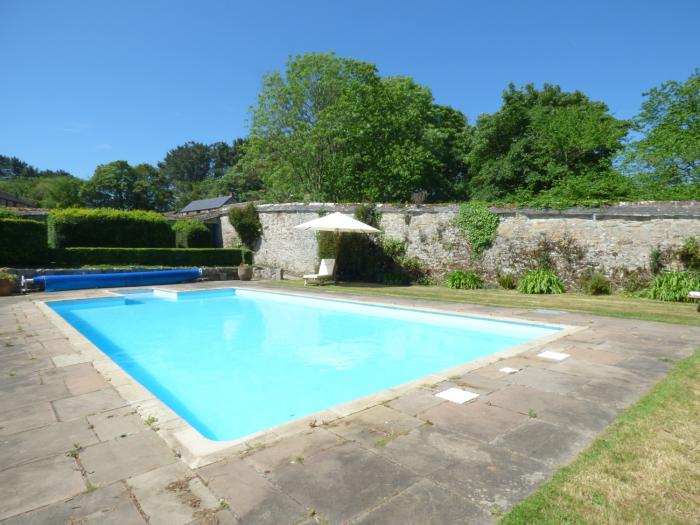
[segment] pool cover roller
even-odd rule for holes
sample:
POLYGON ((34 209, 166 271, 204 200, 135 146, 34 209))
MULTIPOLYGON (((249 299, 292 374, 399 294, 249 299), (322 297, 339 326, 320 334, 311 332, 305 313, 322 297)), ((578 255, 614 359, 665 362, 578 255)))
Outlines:
POLYGON ((173 284, 193 281, 201 277, 202 271, 199 267, 190 269, 162 270, 147 271, 93 274, 77 274, 37 276, 27 281, 34 284, 43 285, 44 290, 48 292, 55 291, 96 288, 152 285, 163 284, 173 284))

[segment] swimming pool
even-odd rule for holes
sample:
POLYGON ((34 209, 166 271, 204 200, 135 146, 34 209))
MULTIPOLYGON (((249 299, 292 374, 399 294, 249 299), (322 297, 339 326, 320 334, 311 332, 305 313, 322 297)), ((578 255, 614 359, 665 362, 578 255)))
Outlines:
POLYGON ((556 333, 559 328, 518 323, 269 292, 235 289, 205 291, 185 292, 129 290, 108 298, 47 302, 49 306, 143 386, 206 437, 213 440, 233 440, 372 393, 416 380, 519 344, 556 333))

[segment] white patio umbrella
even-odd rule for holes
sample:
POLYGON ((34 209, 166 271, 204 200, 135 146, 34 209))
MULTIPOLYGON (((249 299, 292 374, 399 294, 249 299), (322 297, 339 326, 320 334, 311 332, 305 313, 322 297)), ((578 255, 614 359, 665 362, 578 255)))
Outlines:
POLYGON ((295 226, 294 228, 310 231, 327 231, 335 233, 335 247, 336 259, 338 256, 340 234, 345 232, 352 233, 379 233, 380 230, 339 212, 336 212, 295 226))

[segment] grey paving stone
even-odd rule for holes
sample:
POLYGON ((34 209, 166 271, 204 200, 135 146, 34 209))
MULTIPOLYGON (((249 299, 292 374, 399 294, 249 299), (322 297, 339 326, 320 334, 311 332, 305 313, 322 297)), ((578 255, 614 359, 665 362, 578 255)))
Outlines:
POLYGON ((6 436, 0 439, 0 470, 8 467, 55 454, 65 453, 73 448, 75 444, 87 446, 98 442, 96 435, 90 430, 86 420, 82 419, 65 422, 57 422, 36 430, 30 430, 6 436))
POLYGON ((418 389, 406 393, 388 403, 389 407, 409 415, 415 416, 428 409, 445 402, 444 400, 435 396, 433 391, 418 389))
POLYGON ((4 411, 0 413, 0 436, 12 434, 26 430, 37 428, 50 424, 56 421, 55 414, 49 402, 42 402, 4 411))
POLYGON ((386 439, 390 439, 397 435, 405 433, 425 423, 421 420, 382 405, 378 405, 338 420, 328 425, 328 429, 346 439, 362 443, 366 446, 370 447, 386 439))
POLYGON ((551 475, 552 469, 544 464, 508 451, 502 448, 485 445, 479 445, 474 451, 472 457, 431 474, 430 478, 436 482, 469 499, 480 506, 505 510, 534 490, 536 486, 551 475))
POLYGON ((281 489, 308 508, 314 509, 329 519, 331 523, 341 523, 363 513, 417 481, 417 476, 408 470, 354 444, 348 443, 327 450, 316 455, 303 463, 282 465, 271 474, 281 489))
POLYGON ((59 455, 5 470, 0 473, 0 519, 11 517, 49 504, 64 500, 84 491, 86 487, 74 460, 63 455, 59 455))
POLYGON ((458 495, 446 490, 432 482, 424 479, 418 482, 358 520, 352 521, 353 525, 429 525, 486 524, 494 522, 494 517, 487 513, 480 507, 458 495))
POLYGON ((459 379, 453 380, 460 388, 464 388, 482 394, 486 394, 500 389, 505 386, 503 382, 499 380, 481 375, 478 370, 475 372, 471 372, 460 377, 459 379))
MULTIPOLYGON (((606 349, 596 348, 596 347, 583 344, 579 344, 575 345, 572 345, 565 351, 575 359, 597 364, 610 365, 615 365, 628 357, 621 353, 606 349)), ((565 363, 570 360, 566 360, 565 363)))
POLYGON ((88 416, 87 417, 88 422, 93 426, 93 430, 101 441, 106 441, 150 430, 145 424, 144 420, 130 407, 124 407, 88 416))
POLYGON ((244 459, 262 472, 271 470, 279 465, 303 458, 305 460, 326 449, 343 442, 340 437, 324 429, 319 427, 310 431, 284 438, 260 450, 255 450, 244 459))
POLYGON ((12 392, 4 392, 0 397, 0 412, 48 401, 64 398, 70 395, 69 392, 64 384, 42 384, 38 385, 32 384, 27 384, 12 390, 12 392))
POLYGON ((528 417, 517 412, 496 406, 491 406, 483 402, 478 401, 461 405, 449 402, 438 406, 424 412, 422 416, 441 429, 465 435, 479 440, 488 442, 522 424, 528 417))
POLYGON ((172 452, 155 432, 145 432, 105 442, 87 448, 79 454, 81 461, 87 472, 89 480, 95 485, 103 486, 118 480, 125 479, 177 461, 172 452))
POLYGON ((54 524, 83 525, 123 525, 142 524, 146 523, 131 500, 124 484, 118 483, 87 493, 83 493, 60 503, 56 503, 41 509, 21 515, 4 522, 3 525, 33 525, 54 524))
POLYGON ((114 389, 106 389, 54 401, 53 405, 60 420, 67 420, 82 417, 104 411, 124 406, 126 403, 118 394, 114 389))
POLYGON ((648 385, 636 385, 621 383, 611 383, 607 381, 599 380, 595 380, 587 384, 572 392, 573 396, 585 399, 606 405, 618 409, 624 409, 636 402, 648 389, 648 385))
POLYGON ((642 378, 651 382, 655 382, 664 377, 673 364, 661 359, 663 357, 651 357, 638 356, 629 358, 618 364, 619 367, 630 371, 642 378))
POLYGON ((197 519, 197 514, 209 509, 213 513, 219 509, 219 501, 190 469, 180 461, 128 479, 127 482, 140 505, 152 525, 184 525, 197 519))
POLYGON ((550 392, 561 393, 568 393, 588 383, 591 379, 571 374, 565 374, 554 371, 554 368, 546 369, 528 368, 511 375, 508 380, 513 384, 515 384, 527 386, 550 392))
POLYGON ((300 521, 307 515, 307 511, 291 498, 272 485, 269 481, 240 459, 232 459, 213 464, 199 469, 198 473, 208 482, 208 487, 219 497, 224 499, 230 507, 232 512, 245 524, 258 525, 276 525, 300 521))
POLYGON ((491 394, 486 400, 492 404, 525 414, 529 414, 531 410, 535 412, 538 418, 565 427, 569 427, 592 434, 597 434, 605 428, 614 418, 617 410, 596 403, 518 385, 511 385, 505 389, 491 394))
POLYGON ((632 385, 640 385, 640 392, 648 390, 648 382, 635 373, 619 366, 608 365, 597 363, 592 363, 575 358, 571 358, 557 364, 550 369, 553 371, 578 376, 592 380, 603 380, 616 383, 626 383, 632 385))
POLYGON ((413 471, 421 476, 425 476, 452 464, 465 454, 459 452, 466 446, 475 446, 475 442, 453 434, 447 435, 434 427, 428 425, 414 429, 406 435, 402 435, 380 447, 375 447, 374 451, 384 457, 413 471))
POLYGON ((570 429, 564 428, 534 419, 529 421, 505 435, 499 438, 494 442, 495 446, 504 447, 510 450, 554 466, 567 463, 575 458, 578 453, 590 443, 590 437, 570 429))

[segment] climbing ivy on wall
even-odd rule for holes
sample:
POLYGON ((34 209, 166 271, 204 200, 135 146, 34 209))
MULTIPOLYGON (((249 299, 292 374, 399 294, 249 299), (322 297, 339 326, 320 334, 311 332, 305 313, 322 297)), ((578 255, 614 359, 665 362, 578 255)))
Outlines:
POLYGON ((492 212, 484 202, 472 201, 461 205, 457 216, 454 220, 455 225, 458 226, 464 238, 468 240, 471 246, 473 258, 477 258, 483 255, 484 251, 491 246, 496 238, 499 221, 498 215, 492 212))

